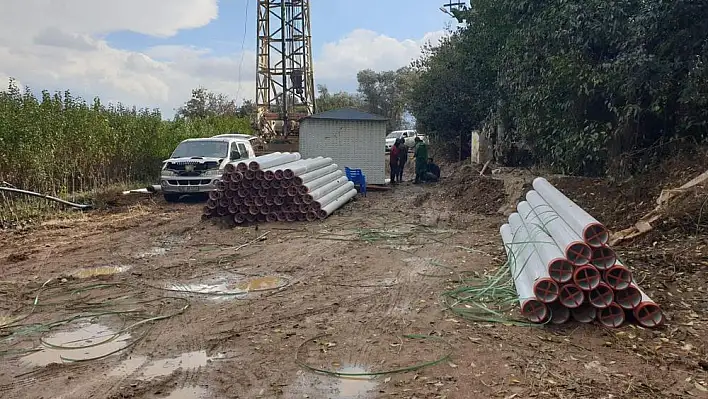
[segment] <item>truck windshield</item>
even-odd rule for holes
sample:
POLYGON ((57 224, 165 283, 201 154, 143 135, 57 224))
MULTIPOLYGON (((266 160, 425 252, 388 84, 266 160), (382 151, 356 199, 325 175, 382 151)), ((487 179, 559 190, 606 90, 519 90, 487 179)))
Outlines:
POLYGON ((186 141, 179 144, 172 154, 171 158, 196 157, 226 158, 228 155, 228 143, 223 141, 186 141))

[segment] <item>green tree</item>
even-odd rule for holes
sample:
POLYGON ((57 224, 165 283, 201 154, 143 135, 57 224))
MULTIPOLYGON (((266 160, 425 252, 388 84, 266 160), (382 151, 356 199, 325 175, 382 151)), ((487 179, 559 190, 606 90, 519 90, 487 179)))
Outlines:
POLYGON ((366 111, 389 118, 388 130, 392 130, 400 128, 403 122, 403 117, 406 107, 406 95, 409 90, 412 79, 412 73, 410 68, 406 67, 393 71, 376 72, 370 69, 359 71, 357 75, 358 91, 364 99, 366 111))
POLYGON ((317 88, 318 95, 316 99, 317 112, 324 112, 330 110, 342 108, 351 108, 364 109, 364 103, 361 97, 355 94, 345 92, 341 91, 333 94, 329 92, 328 88, 324 85, 318 85, 317 88))

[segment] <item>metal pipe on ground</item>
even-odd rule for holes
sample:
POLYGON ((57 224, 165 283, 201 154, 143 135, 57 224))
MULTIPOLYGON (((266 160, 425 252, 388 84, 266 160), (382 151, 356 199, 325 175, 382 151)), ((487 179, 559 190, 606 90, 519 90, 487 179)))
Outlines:
POLYGON ((249 169, 245 172, 244 173, 244 179, 247 180, 251 181, 255 180, 256 175, 255 171, 249 169))
MULTIPOLYGON (((538 257, 536 249, 534 245, 522 218, 519 213, 512 213, 509 217, 509 224, 512 230, 513 238, 512 244, 522 248, 523 260, 524 262, 520 271, 526 280, 520 280, 531 285, 533 293, 537 299, 545 303, 551 303, 558 299, 559 287, 557 283, 549 276, 546 264, 538 257)), ((517 263, 516 268, 520 267, 517 263)))
POLYGON ((639 288, 637 287, 641 295, 640 304, 633 309, 633 314, 638 323, 643 327, 648 328, 653 328, 662 324, 664 320, 664 316, 660 307, 639 288))
POLYGON ((606 246, 599 247, 593 247, 592 251, 591 260, 591 264, 599 270, 603 271, 608 269, 613 266, 616 262, 617 258, 615 252, 610 248, 606 246))
POLYGON ((592 253, 591 247, 582 240, 565 222, 541 196, 536 191, 532 190, 526 194, 526 198, 544 228, 548 231, 550 236, 562 250, 566 259, 576 266, 581 266, 589 264, 592 253))
POLYGON ((284 168, 284 177, 287 179, 291 179, 298 176, 314 171, 333 164, 332 158, 317 157, 307 161, 310 161, 299 165, 288 165, 287 168, 284 168))
POLYGON ((541 261, 546 264, 549 276, 558 283, 565 283, 571 281, 573 274, 574 265, 566 259, 563 253, 556 243, 546 232, 537 214, 533 212, 531 205, 526 201, 522 201, 517 206, 518 213, 522 216, 534 246, 541 261))
POLYGON ((517 265, 524 265, 530 253, 522 247, 519 247, 514 244, 514 236, 511 224, 505 224, 500 227, 500 232, 506 253, 509 260, 509 266, 516 290, 521 308, 521 313, 529 320, 536 323, 540 323, 546 320, 549 315, 548 307, 542 302, 536 299, 529 282, 524 271, 525 267, 517 271, 517 265))
POLYGON ((211 200, 216 201, 220 199, 222 197, 223 193, 218 191, 210 191, 208 195, 210 201, 211 200))
POLYGON ((238 213, 233 216, 234 222, 238 224, 242 224, 245 223, 246 220, 245 215, 241 214, 242 213, 238 213))
POLYGON ((601 274, 594 266, 590 265, 580 266, 581 267, 576 268, 573 274, 573 282, 581 289, 585 291, 590 291, 596 288, 600 285, 601 281, 601 274))
POLYGON ((571 315, 573 319, 581 323, 590 323, 596 319, 598 309, 589 304, 584 304, 576 308, 571 309, 571 315))
POLYGON ((339 170, 338 164, 333 164, 322 168, 299 176, 295 176, 293 179, 294 185, 300 185, 305 184, 327 175, 331 173, 339 170))
POLYGON ((253 159, 249 164, 249 170, 255 171, 267 169, 276 166, 296 161, 300 159, 301 157, 300 153, 285 153, 278 156, 262 160, 258 157, 253 159))
POLYGON ((320 199, 337 190, 341 187, 346 185, 350 182, 346 176, 341 176, 341 177, 305 194, 302 195, 304 202, 309 203, 320 199))
POLYGON ((633 280, 632 272, 619 261, 616 261, 615 264, 604 272, 604 279, 609 286, 616 290, 623 290, 628 288, 631 284, 633 280))
POLYGON ((309 182, 302 185, 296 186, 298 194, 302 195, 307 194, 319 188, 344 176, 343 172, 339 170, 331 173, 309 182))
POLYGON ((570 313, 570 309, 557 302, 555 302, 548 305, 550 313, 550 322, 553 324, 563 324, 567 322, 571 317, 570 313))
POLYGON ((590 215, 556 188, 544 178, 540 177, 533 180, 533 187, 551 206, 572 229, 589 245, 593 247, 599 247, 607 244, 609 240, 609 232, 605 226, 590 215))
POLYGON ((626 289, 620 290, 615 290, 615 302, 625 310, 632 310, 639 306, 641 302, 642 298, 642 293, 637 286, 633 282, 626 289))
POLYGON ((348 202, 355 197, 357 193, 356 189, 353 189, 323 207, 317 212, 317 216, 321 219, 325 219, 333 212, 348 202))
POLYGON ((272 223, 277 221, 278 219, 277 214, 273 212, 266 214, 266 220, 268 223, 272 223))
POLYGON ((593 306, 599 309, 603 309, 609 307, 614 301, 614 290, 607 284, 602 281, 599 285, 588 293, 588 302, 593 306))
POLYGON ((612 302, 609 306, 598 310, 597 319, 599 323, 606 327, 613 328, 619 327, 624 323, 625 319, 625 312, 623 308, 616 303, 612 302))
POLYGON ((559 303, 566 307, 570 309, 576 308, 580 306, 584 303, 585 299, 585 292, 576 285, 572 283, 568 283, 560 287, 559 294, 559 303))
POLYGON ((251 161, 257 161, 255 162, 267 160, 272 158, 276 158, 285 154, 290 154, 288 153, 274 152, 272 153, 263 155, 253 158, 255 159, 241 161, 237 163, 237 171, 244 172, 249 169, 249 165, 251 161))

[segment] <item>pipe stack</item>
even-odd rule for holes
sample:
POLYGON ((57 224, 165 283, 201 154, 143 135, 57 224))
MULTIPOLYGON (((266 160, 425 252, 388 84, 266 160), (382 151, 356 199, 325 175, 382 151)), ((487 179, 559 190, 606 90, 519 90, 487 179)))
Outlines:
POLYGON ((521 307, 522 314, 532 322, 560 324, 572 319, 584 323, 596 321, 607 327, 619 327, 630 314, 641 327, 653 328, 664 322, 664 316, 659 306, 646 295, 637 285, 630 269, 617 259, 615 252, 608 246, 609 232, 604 225, 599 222, 543 178, 533 180, 533 188, 517 206, 517 211, 509 216, 508 222, 501 227, 500 232, 509 260, 509 264, 521 307))
POLYGON ((230 218, 238 225, 256 222, 312 221, 328 217, 331 213, 356 196, 357 190, 331 158, 322 157, 302 159, 299 153, 281 153, 277 152, 244 161, 229 163, 215 191, 210 192, 208 201, 204 209, 203 218, 217 217, 230 218))

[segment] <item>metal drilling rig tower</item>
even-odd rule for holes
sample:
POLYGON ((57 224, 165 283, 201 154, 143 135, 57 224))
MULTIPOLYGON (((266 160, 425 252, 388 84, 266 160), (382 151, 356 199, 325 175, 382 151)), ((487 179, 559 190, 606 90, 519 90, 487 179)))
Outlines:
POLYGON ((309 0, 258 0, 257 25, 257 66, 256 103, 258 110, 257 122, 262 136, 267 139, 272 139, 274 135, 286 137, 299 134, 299 120, 315 112, 315 93, 311 44, 310 11, 309 0))

